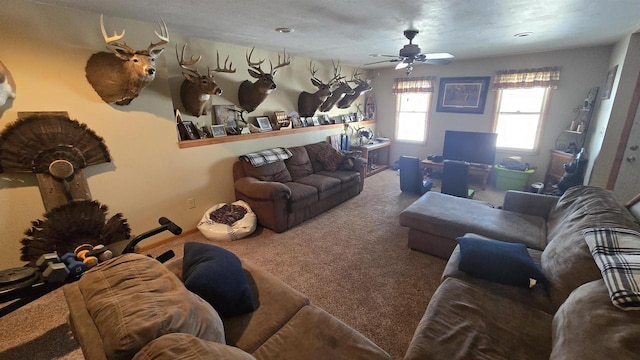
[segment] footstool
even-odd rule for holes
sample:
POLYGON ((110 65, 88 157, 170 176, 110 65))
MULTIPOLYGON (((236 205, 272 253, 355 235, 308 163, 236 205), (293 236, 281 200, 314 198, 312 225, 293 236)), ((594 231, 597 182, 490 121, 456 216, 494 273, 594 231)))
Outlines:
POLYGON ((462 198, 435 192, 427 192, 399 214, 400 225, 409 227, 408 240, 409 248, 427 253, 447 260, 457 244, 455 239, 467 233, 474 233, 494 239, 503 241, 523 243, 528 247, 542 251, 546 245, 546 222, 544 218, 495 208, 487 202, 462 198))

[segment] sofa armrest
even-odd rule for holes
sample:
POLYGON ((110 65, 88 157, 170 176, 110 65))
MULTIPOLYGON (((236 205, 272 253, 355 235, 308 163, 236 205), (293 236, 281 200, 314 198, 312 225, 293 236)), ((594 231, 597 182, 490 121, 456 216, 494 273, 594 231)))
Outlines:
POLYGON ((235 182, 234 186, 236 191, 250 198, 261 200, 273 200, 281 198, 288 199, 291 195, 291 190, 284 184, 276 182, 262 181, 253 177, 242 177, 235 182))
POLYGON ((539 194, 527 192, 511 190, 507 190, 504 197, 503 210, 511 211, 524 214, 541 217, 547 219, 551 210, 556 204, 559 198, 555 196, 539 194))

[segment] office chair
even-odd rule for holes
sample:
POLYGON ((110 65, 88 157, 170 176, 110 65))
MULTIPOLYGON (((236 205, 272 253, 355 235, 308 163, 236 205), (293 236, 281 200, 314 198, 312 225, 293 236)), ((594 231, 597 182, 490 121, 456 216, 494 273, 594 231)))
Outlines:
POLYGON ((410 192, 418 194, 423 194, 430 190, 432 186, 432 181, 424 180, 420 164, 420 159, 412 156, 401 156, 399 161, 400 181, 400 187, 402 192, 410 192))
POLYGON ((463 161, 445 160, 443 166, 441 189, 441 193, 466 198, 472 198, 475 192, 473 189, 469 189, 468 179, 469 169, 469 163, 463 161))

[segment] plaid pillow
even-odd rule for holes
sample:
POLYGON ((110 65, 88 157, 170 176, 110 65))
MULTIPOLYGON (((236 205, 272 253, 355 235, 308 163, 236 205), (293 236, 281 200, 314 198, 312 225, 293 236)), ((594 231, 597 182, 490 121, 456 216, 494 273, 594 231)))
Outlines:
POLYGON ((632 230, 619 228, 590 228, 583 231, 585 240, 597 265, 601 271, 605 283, 608 289, 613 305, 623 310, 640 310, 640 233, 632 230))

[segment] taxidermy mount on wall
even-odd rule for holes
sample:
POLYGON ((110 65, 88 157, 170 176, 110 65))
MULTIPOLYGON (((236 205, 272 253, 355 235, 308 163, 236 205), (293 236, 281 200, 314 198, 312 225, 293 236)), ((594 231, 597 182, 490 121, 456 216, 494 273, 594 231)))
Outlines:
POLYGON ((0 106, 3 106, 9 98, 15 99, 16 95, 16 85, 14 80, 11 74, 0 60, 0 106))
POLYGON ((350 107, 360 95, 373 89, 370 83, 371 79, 365 80, 360 79, 356 68, 351 80, 348 82, 353 82, 358 85, 353 89, 353 93, 345 95, 342 99, 338 102, 337 107, 341 109, 345 109, 350 107))
POLYGON ((246 55, 246 60, 249 67, 248 71, 251 76, 257 79, 253 84, 248 80, 243 81, 240 85, 238 92, 239 107, 248 112, 253 112, 265 99, 272 91, 276 89, 276 85, 273 78, 278 68, 284 67, 291 64, 290 56, 287 56, 286 51, 283 51, 283 58, 278 52, 278 62, 277 66, 273 67, 271 60, 269 61, 270 65, 270 70, 267 74, 261 70, 261 65, 265 59, 252 63, 251 58, 254 48, 252 48, 251 52, 246 55))
POLYGON ((186 113, 197 117, 207 114, 207 109, 211 95, 221 95, 223 91, 214 80, 213 72, 218 72, 235 73, 237 70, 232 68, 232 62, 229 62, 229 66, 227 69, 227 64, 229 56, 225 59, 223 68, 220 68, 219 53, 216 51, 217 68, 213 70, 207 69, 207 74, 200 74, 196 65, 193 69, 188 67, 196 64, 201 60, 201 56, 196 57, 192 56, 189 61, 184 61, 185 54, 185 50, 188 44, 183 45, 181 54, 178 53, 178 46, 176 43, 176 57, 180 66, 183 70, 182 73, 185 78, 181 86, 180 94, 182 103, 186 113))
POLYGON ((332 61, 334 72, 334 76, 337 76, 337 81, 333 84, 338 86, 333 89, 331 94, 322 104, 319 109, 322 112, 328 112, 341 99, 348 94, 353 96, 354 91, 348 84, 341 75, 341 68, 339 64, 339 61, 337 65, 332 61))
POLYGON ((326 83, 324 83, 316 77, 317 68, 313 67, 312 61, 310 61, 309 69, 311 73, 311 83, 319 89, 315 93, 311 93, 304 91, 299 94, 298 103, 298 111, 300 115, 306 117, 313 116, 320 106, 332 93, 332 87, 339 77, 339 73, 334 72, 334 77, 326 83))
POLYGON ((120 105, 127 105, 138 96, 141 90, 154 80, 156 71, 156 59, 164 49, 156 47, 169 43, 169 35, 166 25, 161 18, 159 22, 161 33, 155 32, 160 41, 156 43, 151 43, 146 50, 135 50, 124 42, 118 43, 125 35, 125 29, 118 35, 115 31, 113 36, 108 36, 103 23, 103 14, 100 18, 101 30, 109 52, 101 52, 92 54, 87 63, 85 70, 87 79, 103 101, 120 105))

